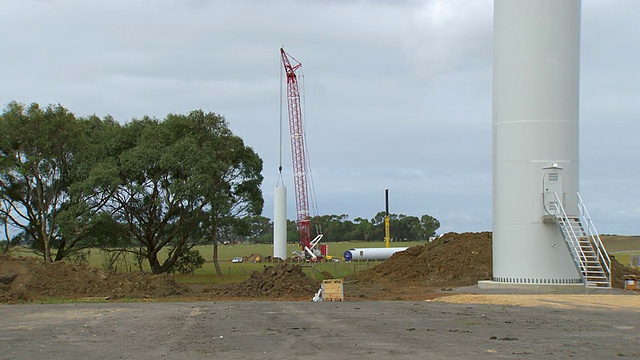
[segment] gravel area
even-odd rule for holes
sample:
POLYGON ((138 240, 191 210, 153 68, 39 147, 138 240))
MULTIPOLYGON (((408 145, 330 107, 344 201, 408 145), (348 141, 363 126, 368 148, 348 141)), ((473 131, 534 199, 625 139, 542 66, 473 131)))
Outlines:
POLYGON ((623 357, 640 357, 640 330, 637 295, 569 295, 547 296, 484 294, 456 294, 427 301, 396 301, 314 302, 266 301, 170 303, 164 302, 134 303, 87 303, 40 305, 0 305, 0 359, 212 359, 363 359, 496 359, 557 359, 576 358, 609 359, 623 357), (617 305, 627 301, 636 302, 621 306, 617 305))

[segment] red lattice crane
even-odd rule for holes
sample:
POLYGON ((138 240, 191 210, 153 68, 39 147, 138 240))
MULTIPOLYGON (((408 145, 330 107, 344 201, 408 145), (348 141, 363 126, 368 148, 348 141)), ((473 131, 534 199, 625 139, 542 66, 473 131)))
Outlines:
POLYGON ((300 244, 307 256, 314 259, 317 257, 312 250, 314 246, 318 243, 322 235, 318 235, 312 242, 311 237, 311 231, 309 210, 308 183, 308 175, 305 150, 305 134, 303 128, 301 105, 297 73, 303 65, 287 53, 281 47, 280 51, 286 76, 287 90, 287 102, 291 143, 295 197, 297 218, 297 224, 300 240, 300 244))

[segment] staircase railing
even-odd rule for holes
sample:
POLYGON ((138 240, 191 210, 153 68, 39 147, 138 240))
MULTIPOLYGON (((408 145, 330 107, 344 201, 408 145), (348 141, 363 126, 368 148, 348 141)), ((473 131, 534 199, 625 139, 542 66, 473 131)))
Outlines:
POLYGON ((607 279, 609 287, 611 287, 611 261, 598 233, 579 193, 577 194, 578 202, 578 214, 582 224, 585 229, 588 238, 592 245, 596 251, 598 261, 602 267, 607 279))
POLYGON ((579 241, 579 238, 572 226, 570 226, 570 220, 557 193, 554 192, 555 202, 549 204, 551 208, 550 210, 554 212, 557 225, 561 230, 566 243, 572 255, 572 257, 577 268, 586 287, 587 281, 586 277, 587 271, 586 256, 583 251, 579 241), (567 224, 564 227, 563 224, 567 224))

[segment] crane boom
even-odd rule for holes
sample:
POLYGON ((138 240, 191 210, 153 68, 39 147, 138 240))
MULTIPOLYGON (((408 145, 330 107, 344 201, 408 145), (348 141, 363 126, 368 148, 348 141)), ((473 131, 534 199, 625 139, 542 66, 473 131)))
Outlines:
POLYGON ((287 102, 291 143, 295 197, 297 218, 297 224, 300 240, 300 244, 304 251, 315 257, 311 251, 314 245, 311 240, 308 192, 307 169, 305 150, 305 135, 302 124, 302 114, 297 72, 301 68, 302 64, 288 54, 281 48, 281 56, 286 76, 287 88, 287 102))

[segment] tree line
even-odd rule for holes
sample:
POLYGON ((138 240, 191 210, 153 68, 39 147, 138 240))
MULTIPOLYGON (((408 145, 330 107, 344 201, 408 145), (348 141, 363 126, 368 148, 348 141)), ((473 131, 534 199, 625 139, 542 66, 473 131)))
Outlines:
MULTIPOLYGON (((145 260, 153 273, 168 273, 199 255, 192 247, 202 244, 213 244, 213 261, 217 272, 221 273, 217 256, 219 243, 241 239, 256 242, 272 242, 273 225, 270 219, 261 216, 264 201, 260 187, 262 182, 262 160, 242 139, 231 132, 225 119, 218 114, 195 110, 185 115, 169 114, 162 120, 144 116, 122 125, 109 116, 102 118, 96 116, 78 117, 60 105, 39 106, 10 102, 0 115, 0 220, 6 241, 0 241, 4 253, 13 244, 24 244, 50 262, 64 260, 90 248, 133 254, 140 268, 145 260), (160 259, 159 252, 167 249, 168 257, 160 259)), ((324 215, 311 218, 312 227, 324 234, 323 241, 366 240, 382 240, 384 236, 384 213, 380 212, 371 219, 356 218, 352 221, 345 215, 324 215)), ((396 241, 429 239, 440 226, 438 220, 428 215, 420 216, 390 215, 392 236, 396 241)), ((298 243, 298 234, 295 222, 288 220, 288 241, 298 243)))
MULTIPOLYGON (((385 227, 384 222, 385 212, 379 212, 371 219, 357 218, 352 221, 347 214, 337 215, 327 215, 315 216, 311 218, 312 230, 312 235, 323 234, 322 242, 334 242, 354 240, 375 241, 384 241, 385 227)), ((390 214, 390 233, 393 241, 411 241, 428 240, 435 235, 440 226, 439 220, 429 215, 423 215, 419 217, 400 214, 390 214)), ((258 243, 273 243, 273 222, 268 218, 261 216, 257 216, 250 219, 251 227, 250 235, 246 237, 241 237, 237 239, 258 243)), ((296 222, 291 220, 287 220, 287 243, 297 243, 299 239, 296 222)))

